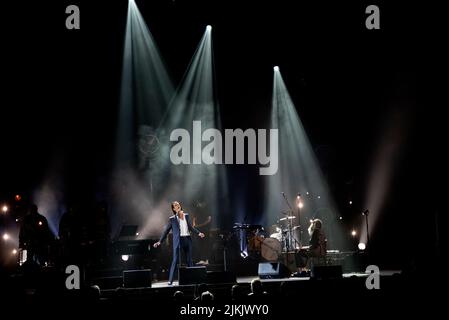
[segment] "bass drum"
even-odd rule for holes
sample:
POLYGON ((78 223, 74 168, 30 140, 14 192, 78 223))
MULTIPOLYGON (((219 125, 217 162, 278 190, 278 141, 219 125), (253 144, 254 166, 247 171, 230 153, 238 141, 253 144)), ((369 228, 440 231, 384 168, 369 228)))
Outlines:
POLYGON ((273 262, 277 262, 282 250, 281 242, 274 238, 267 238, 262 242, 261 247, 261 256, 268 261, 273 262))
POLYGON ((249 239, 248 242, 248 251, 253 252, 260 252, 262 243, 263 243, 264 239, 264 237, 255 235, 249 239))

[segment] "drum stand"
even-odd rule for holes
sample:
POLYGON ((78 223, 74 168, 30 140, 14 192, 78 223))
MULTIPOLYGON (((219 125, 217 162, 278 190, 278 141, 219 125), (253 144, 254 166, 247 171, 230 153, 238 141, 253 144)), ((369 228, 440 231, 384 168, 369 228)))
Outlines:
POLYGON ((220 235, 222 239, 223 249, 223 254, 224 272, 228 271, 227 270, 227 252, 228 238, 224 235, 220 235))

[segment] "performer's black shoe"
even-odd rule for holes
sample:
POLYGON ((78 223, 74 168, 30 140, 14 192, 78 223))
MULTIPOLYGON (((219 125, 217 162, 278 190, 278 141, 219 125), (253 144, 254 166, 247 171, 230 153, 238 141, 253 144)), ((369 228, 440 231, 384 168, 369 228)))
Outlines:
POLYGON ((168 282, 168 285, 171 286, 174 284, 172 282, 168 282))

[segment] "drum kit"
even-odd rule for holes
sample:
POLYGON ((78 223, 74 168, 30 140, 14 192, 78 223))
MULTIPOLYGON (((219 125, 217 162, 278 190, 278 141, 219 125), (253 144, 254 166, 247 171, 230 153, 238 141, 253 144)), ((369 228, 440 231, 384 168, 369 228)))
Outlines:
POLYGON ((293 226, 294 219, 296 219, 296 217, 292 215, 289 215, 280 219, 279 219, 277 224, 273 225, 272 228, 275 232, 270 234, 270 238, 275 239, 280 243, 283 253, 288 253, 300 249, 300 226, 293 226))
MULTIPOLYGON (((296 217, 292 215, 286 215, 286 216, 278 220, 276 224, 272 225, 268 233, 261 225, 254 225, 244 228, 249 231, 247 235, 247 247, 249 255, 259 255, 266 260, 272 262, 278 261, 282 254, 293 252, 300 249, 300 226, 293 226, 293 222, 296 217)), ((243 229, 242 226, 238 226, 237 229, 243 229)))

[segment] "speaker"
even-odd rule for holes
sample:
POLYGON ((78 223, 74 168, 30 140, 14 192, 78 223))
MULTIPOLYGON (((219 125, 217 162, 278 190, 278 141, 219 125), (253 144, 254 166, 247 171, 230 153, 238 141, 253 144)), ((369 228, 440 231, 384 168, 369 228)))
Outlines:
POLYGON ((208 284, 229 283, 236 283, 236 277, 234 273, 226 271, 208 271, 207 274, 207 282, 208 284))
POLYGON ((182 285, 196 284, 205 283, 207 282, 207 275, 206 266, 197 266, 193 267, 181 267, 179 270, 179 284, 182 285))
POLYGON ((320 266, 316 265, 318 266, 312 266, 311 273, 311 277, 315 279, 335 279, 342 278, 342 266, 340 265, 328 265, 320 266))
POLYGON ((280 263, 275 263, 266 262, 262 263, 259 263, 258 268, 258 272, 259 278, 264 279, 275 279, 287 277, 291 274, 290 273, 288 269, 284 264, 280 263))
POLYGON ((152 273, 151 269, 144 269, 142 270, 127 270, 123 271, 123 286, 126 288, 150 287, 152 286, 152 273))

